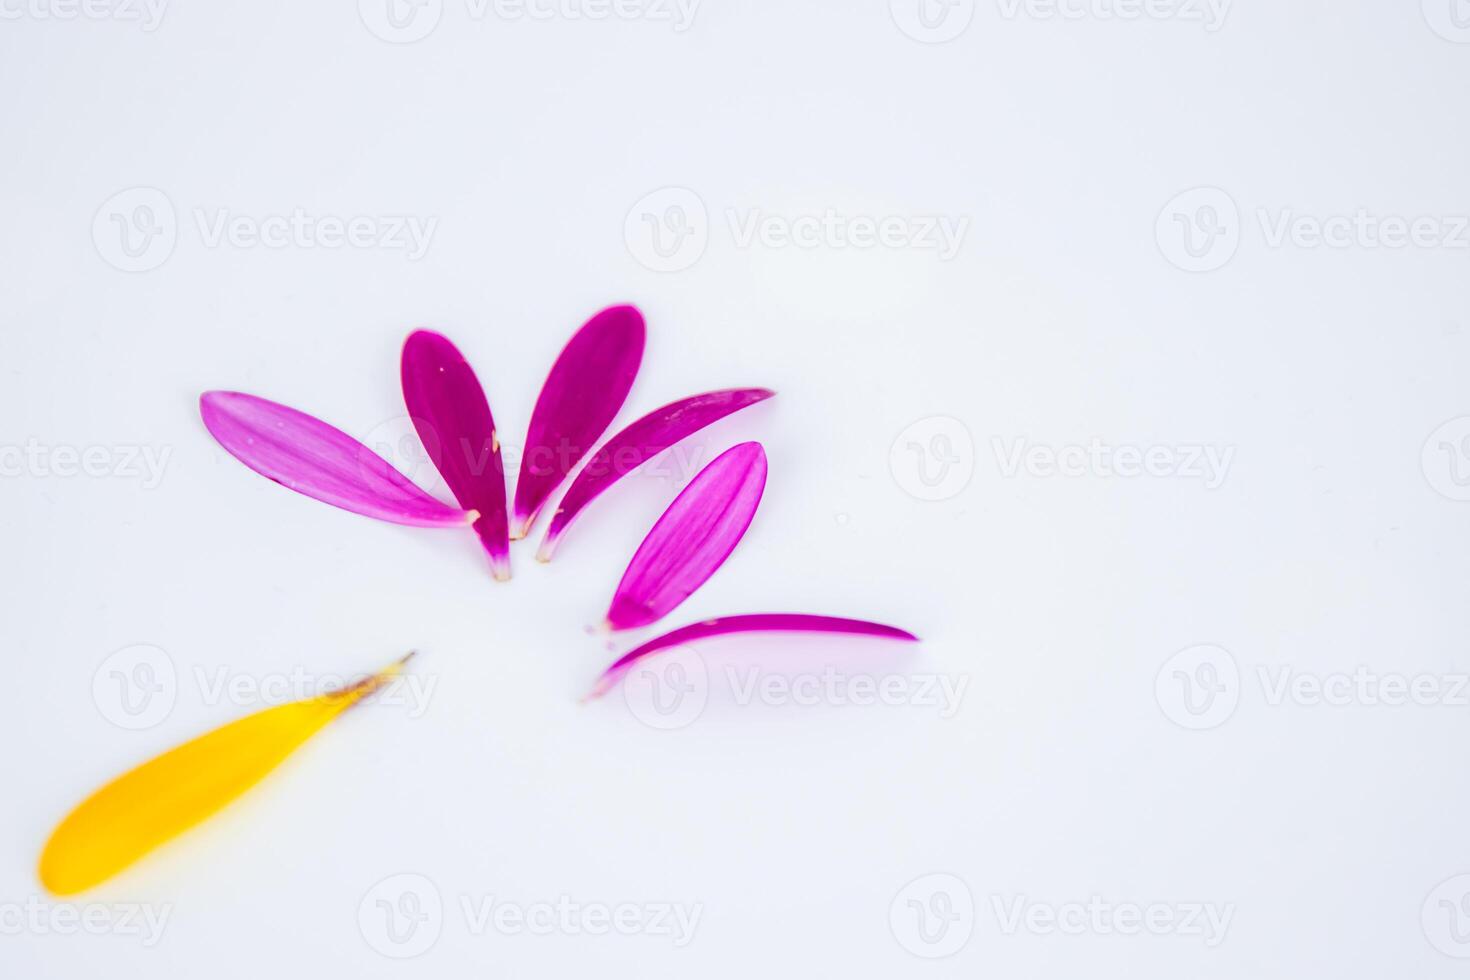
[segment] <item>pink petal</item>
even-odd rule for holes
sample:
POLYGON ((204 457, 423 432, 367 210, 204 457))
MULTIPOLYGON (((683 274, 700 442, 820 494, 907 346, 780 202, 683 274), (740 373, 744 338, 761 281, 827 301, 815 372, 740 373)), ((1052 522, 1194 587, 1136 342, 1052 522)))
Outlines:
POLYGON ((618 683, 636 662, 658 651, 684 643, 727 634, 755 632, 814 632, 862 635, 916 642, 917 637, 905 630, 868 621, 808 614, 767 613, 742 615, 712 619, 682 627, 648 641, 625 654, 605 670, 586 699, 599 698, 618 683))
POLYGON ((607 615, 607 626, 615 631, 654 623, 679 605, 721 566, 746 532, 760 501, 767 475, 766 457, 760 443, 747 441, 728 450, 701 470, 658 520, 635 553, 615 593, 607 615))
POLYGON ((646 342, 643 315, 633 306, 613 306, 595 315, 574 335, 558 357, 540 393, 532 415, 514 498, 513 540, 527 535, 541 507, 580 459, 591 449, 623 404, 636 375, 646 342))
POLYGON ((645 415, 609 439, 588 461, 561 500, 537 556, 540 561, 550 561, 561 537, 583 509, 616 482, 673 445, 713 423, 743 408, 773 396, 775 392, 762 388, 744 388, 714 391, 693 396, 668 404, 645 415))
POLYGON ((200 396, 200 414, 209 432, 226 450, 251 469, 288 488, 349 511, 395 523, 417 526, 462 526, 475 516, 440 502, 407 479, 382 458, 351 437, 327 423, 283 405, 240 392, 210 391, 200 396))
POLYGON ((506 581, 510 575, 505 476, 497 433, 484 391, 469 364, 446 336, 420 329, 407 337, 401 357, 401 380, 406 405, 422 443, 462 507, 480 513, 474 527, 488 553, 495 578, 506 581))

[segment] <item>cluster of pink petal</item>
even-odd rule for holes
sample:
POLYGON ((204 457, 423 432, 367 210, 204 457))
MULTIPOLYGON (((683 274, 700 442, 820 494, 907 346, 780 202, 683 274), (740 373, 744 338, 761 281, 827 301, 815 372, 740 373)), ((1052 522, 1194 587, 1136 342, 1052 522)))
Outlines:
MULTIPOLYGON (((554 363, 532 413, 513 501, 509 507, 499 438, 486 395, 470 365, 447 337, 427 330, 414 331, 405 342, 401 362, 402 389, 408 413, 425 448, 460 506, 450 507, 410 481, 384 459, 336 427, 287 406, 239 392, 209 391, 200 398, 201 417, 212 436, 247 467, 294 491, 356 513, 401 525, 472 528, 480 538, 497 580, 510 578, 509 541, 527 536, 547 502, 599 440, 624 403, 640 365, 646 337, 644 319, 635 307, 623 305, 602 310, 577 331, 554 363)), ((614 631, 645 627, 667 616, 715 573, 736 547, 754 518, 766 483, 767 461, 760 443, 746 441, 727 450, 701 470, 658 519, 633 556, 610 602, 604 625, 614 631)), ((774 395, 768 388, 739 388, 696 394, 649 412, 607 440, 580 471, 559 503, 537 557, 547 562, 578 515, 613 484, 670 447, 724 417, 774 395)), ((914 640, 908 631, 865 621, 804 614, 768 613, 717 618, 682 627, 634 648, 606 669, 591 694, 602 695, 639 659, 682 642, 737 632, 832 632, 914 640)))

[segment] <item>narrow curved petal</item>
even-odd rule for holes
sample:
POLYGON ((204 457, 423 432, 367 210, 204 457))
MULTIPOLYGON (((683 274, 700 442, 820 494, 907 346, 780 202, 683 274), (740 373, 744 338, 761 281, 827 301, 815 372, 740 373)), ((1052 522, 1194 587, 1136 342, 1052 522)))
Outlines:
POLYGON ((550 561, 562 536, 584 508, 615 483, 678 442, 734 412, 773 396, 775 392, 762 388, 742 388, 714 391, 696 395, 668 404, 645 415, 609 439, 589 460, 581 470, 560 502, 537 556, 540 561, 550 561))
POLYGON ((471 367, 450 340, 436 332, 417 330, 406 339, 401 358, 401 379, 406 406, 422 443, 461 506, 480 515, 473 525, 488 553, 495 578, 503 580, 510 578, 506 485, 498 435, 485 393, 471 367))
POLYGON ((524 538, 550 495, 595 443, 623 405, 641 363, 645 340, 645 325, 641 313, 631 305, 613 306, 595 315, 572 337, 555 362, 538 398, 531 419, 515 493, 511 538, 524 538))
POLYGON ((240 392, 210 391, 200 397, 200 414, 209 432, 226 450, 252 470, 292 490, 349 511, 393 523, 417 526, 462 526, 475 516, 444 504, 419 488, 366 446, 327 423, 283 405, 240 392))
POLYGON ((659 651, 688 642, 735 633, 770 632, 812 632, 859 635, 915 642, 917 637, 902 629, 867 621, 818 615, 786 613, 766 613, 741 615, 712 619, 682 627, 648 641, 625 654, 605 670, 586 699, 599 698, 617 684, 636 662, 659 651))
POLYGON ((748 442, 732 447, 705 467, 676 498, 647 535, 633 557, 615 593, 605 620, 609 629, 620 630, 647 625, 668 614, 696 590, 722 565, 746 532, 759 504, 767 477, 766 457, 760 443, 748 442))
POLYGON ((39 879, 50 892, 59 896, 76 894, 107 880, 149 852, 211 816, 254 786, 320 729, 347 709, 389 682, 401 669, 407 657, 343 690, 262 710, 201 736, 139 766, 102 787, 74 809, 52 832, 39 861, 39 879))

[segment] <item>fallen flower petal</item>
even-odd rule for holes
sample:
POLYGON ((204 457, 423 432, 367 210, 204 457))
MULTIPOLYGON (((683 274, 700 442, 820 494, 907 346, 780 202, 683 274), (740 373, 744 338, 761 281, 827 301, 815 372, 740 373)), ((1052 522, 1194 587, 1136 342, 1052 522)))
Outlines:
POLYGON ((486 396, 470 365, 446 336, 420 329, 407 337, 401 357, 401 380, 406 406, 426 450, 461 506, 480 515, 473 525, 488 553, 495 578, 506 581, 510 576, 506 490, 499 440, 486 396))
POLYGON ((580 459, 590 450, 620 409, 630 389, 641 362, 645 341, 645 327, 642 315, 634 306, 613 306, 595 315, 573 336, 559 356, 541 390, 532 414, 514 498, 513 539, 525 538, 542 506, 580 459))
POLYGON ((636 662, 658 651, 684 643, 728 634, 758 632, 812 632, 862 635, 916 642, 917 636, 902 629, 867 621, 818 615, 786 613, 765 613, 740 615, 707 620, 679 628, 648 641, 625 654, 606 669, 584 700, 590 700, 600 697, 617 684, 636 662))
POLYGON ((662 515, 644 539, 629 564, 611 602, 605 623, 612 630, 628 629, 653 623, 677 607, 721 566, 746 532, 759 504, 766 481, 767 463, 763 449, 758 442, 748 442, 732 447, 701 470, 662 515))
POLYGON ((55 896, 73 895, 103 882, 159 846, 214 814, 261 780, 323 726, 398 676, 407 656, 383 670, 341 690, 259 711, 194 739, 118 777, 87 798, 58 825, 45 846, 38 865, 41 883, 55 896))
POLYGON ((294 491, 352 512, 390 522, 414 526, 460 526, 477 516, 444 504, 419 488, 366 446, 327 423, 283 405, 243 393, 211 390, 200 397, 200 413, 206 427, 222 447, 252 470, 294 491))
POLYGON ((640 418, 609 439, 588 461, 561 500, 537 556, 542 563, 550 561, 562 536, 584 508, 623 477, 690 435, 743 408, 774 396, 774 392, 764 387, 720 390, 692 396, 661 407, 640 418))

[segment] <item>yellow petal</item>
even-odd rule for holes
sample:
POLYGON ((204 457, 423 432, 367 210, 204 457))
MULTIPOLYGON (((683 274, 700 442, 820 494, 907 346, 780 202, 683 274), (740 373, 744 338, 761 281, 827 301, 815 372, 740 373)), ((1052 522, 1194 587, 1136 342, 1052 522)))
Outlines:
POLYGON ((212 731, 151 760, 108 783, 74 809, 53 832, 42 853, 39 868, 40 881, 53 895, 72 895, 105 881, 150 851, 214 814, 262 779, 311 736, 353 704, 387 684, 401 669, 406 657, 382 671, 340 691, 265 709, 212 731))

